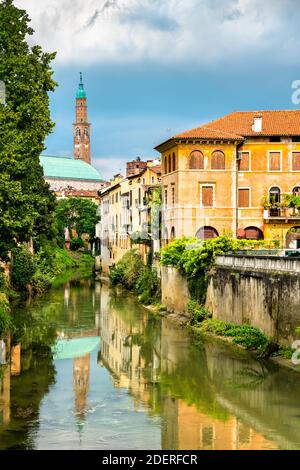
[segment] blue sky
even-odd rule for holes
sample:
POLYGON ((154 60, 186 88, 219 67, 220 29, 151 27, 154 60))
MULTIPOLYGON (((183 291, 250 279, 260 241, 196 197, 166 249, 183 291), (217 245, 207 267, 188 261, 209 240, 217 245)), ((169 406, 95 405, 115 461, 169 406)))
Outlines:
POLYGON ((106 179, 123 169, 125 161, 136 157, 149 158, 158 156, 152 147, 176 133, 195 126, 235 110, 268 109, 297 109, 291 101, 291 82, 300 78, 300 36, 299 31, 300 3, 296 0, 186 0, 42 0, 16 0, 16 4, 28 10, 36 34, 29 40, 40 44, 47 50, 58 50, 54 66, 55 78, 60 85, 51 97, 51 113, 57 127, 47 141, 46 155, 72 155, 72 124, 74 120, 75 94, 79 77, 79 70, 83 72, 89 107, 89 119, 92 125, 92 153, 93 163, 106 179))

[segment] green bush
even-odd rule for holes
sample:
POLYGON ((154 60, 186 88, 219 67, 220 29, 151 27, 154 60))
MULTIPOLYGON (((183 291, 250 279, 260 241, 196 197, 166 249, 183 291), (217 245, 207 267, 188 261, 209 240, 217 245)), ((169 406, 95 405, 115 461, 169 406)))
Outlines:
POLYGON ((160 287, 160 283, 158 279, 157 274, 151 267, 144 265, 141 255, 135 250, 129 250, 116 265, 111 268, 109 275, 112 285, 120 284, 138 294, 141 302, 147 304, 153 303, 159 300, 160 287))
POLYGON ((232 239, 226 236, 222 236, 205 241, 193 238, 184 238, 175 240, 161 250, 161 265, 171 265, 175 267, 187 277, 191 297, 201 303, 205 302, 208 278, 211 267, 213 266, 216 255, 245 248, 252 249, 262 245, 260 241, 242 240, 232 239))
POLYGON ((136 281, 135 287, 135 291, 139 294, 140 301, 145 304, 152 304, 159 301, 160 297, 160 283, 156 272, 146 265, 138 277, 136 281))
POLYGON ((209 317, 209 314, 205 307, 195 300, 190 300, 187 305, 187 310, 188 312, 191 316, 191 325, 195 325, 202 322, 204 320, 209 317))
POLYGON ((187 244, 192 242, 192 240, 187 238, 182 238, 180 239, 176 239, 169 244, 164 248, 162 249, 160 254, 161 256, 161 263, 162 265, 173 266, 179 266, 180 261, 183 253, 185 252, 187 245, 187 244))
POLYGON ((29 250, 25 245, 22 245, 17 247, 12 250, 12 283, 15 288, 22 291, 26 290, 26 286, 31 283, 36 268, 35 263, 34 257, 29 250))
POLYGON ((117 263, 115 267, 111 269, 112 277, 116 272, 115 276, 118 276, 118 272, 121 277, 120 283, 124 285, 128 289, 132 291, 135 287, 138 276, 143 270, 144 266, 141 256, 136 250, 131 250, 126 253, 121 260, 117 263))
POLYGON ((278 352, 277 350, 275 354, 272 355, 279 356, 280 356, 286 359, 291 360, 293 355, 295 351, 295 350, 290 347, 286 347, 282 346, 280 348, 279 346, 278 352))
POLYGON ((0 293, 0 338, 6 333, 8 332, 12 325, 10 313, 9 315, 10 308, 9 310, 9 302, 7 297, 4 293, 0 293))
POLYGON ((75 251, 83 247, 84 247, 84 243, 81 237, 77 237, 79 238, 72 238, 71 240, 70 247, 72 251, 75 251))
POLYGON ((233 325, 229 323, 224 322, 220 320, 212 319, 208 319, 203 322, 201 326, 202 331, 206 331, 215 334, 219 336, 232 337, 233 339, 233 343, 243 346, 249 350, 256 350, 262 352, 264 351, 269 343, 269 339, 267 337, 262 331, 257 328, 251 326, 245 325, 233 325))
POLYGON ((116 264, 118 265, 113 266, 110 270, 109 276, 110 278, 111 284, 114 286, 118 284, 122 283, 122 282, 124 278, 125 267, 124 264, 120 263, 116 264))

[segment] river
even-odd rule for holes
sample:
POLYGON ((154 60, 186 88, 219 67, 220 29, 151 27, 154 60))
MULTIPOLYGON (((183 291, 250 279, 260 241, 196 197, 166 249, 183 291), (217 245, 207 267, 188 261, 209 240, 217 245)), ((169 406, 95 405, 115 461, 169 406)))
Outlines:
POLYGON ((193 449, 300 449, 300 408, 299 404, 300 374, 280 368, 270 362, 253 360, 248 353, 235 350, 227 344, 194 336, 165 318, 155 317, 137 303, 133 296, 119 292, 92 280, 84 279, 71 282, 50 291, 42 297, 16 305, 13 309, 16 327, 10 338, 0 344, 0 449, 193 449))

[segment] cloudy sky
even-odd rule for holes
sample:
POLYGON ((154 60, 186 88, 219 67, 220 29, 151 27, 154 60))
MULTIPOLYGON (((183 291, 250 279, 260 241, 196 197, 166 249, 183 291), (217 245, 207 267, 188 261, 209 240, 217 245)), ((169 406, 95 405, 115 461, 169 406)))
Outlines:
POLYGON ((60 85, 51 97, 52 116, 56 124, 55 132, 48 138, 46 155, 72 155, 72 124, 74 120, 74 99, 80 70, 83 74, 88 97, 89 119, 92 124, 92 161, 107 179, 124 167, 124 161, 137 157, 148 158, 158 156, 152 147, 175 133, 195 126, 234 110, 269 109, 297 109, 291 100, 291 83, 300 78, 300 0, 15 0, 15 5, 27 9, 36 35, 29 41, 41 44, 47 51, 58 51, 54 65, 55 77, 60 85))

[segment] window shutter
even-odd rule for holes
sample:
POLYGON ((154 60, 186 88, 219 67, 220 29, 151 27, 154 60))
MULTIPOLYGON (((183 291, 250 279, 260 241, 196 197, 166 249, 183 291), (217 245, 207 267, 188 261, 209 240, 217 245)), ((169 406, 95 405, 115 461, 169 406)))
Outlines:
POLYGON ((242 171, 249 171, 249 152, 241 152, 240 155, 241 158, 239 162, 239 170, 242 171))
POLYGON ((213 187, 209 186, 202 186, 202 206, 207 207, 212 207, 213 205, 213 187))
POLYGON ((300 171, 300 152, 293 152, 292 157, 292 170, 295 171, 300 171))
POLYGON ((221 151, 214 151, 212 155, 211 169, 219 170, 221 169, 225 169, 225 156, 223 152, 221 151))
POLYGON ((238 192, 238 206, 241 207, 249 207, 249 189, 239 189, 238 192))
POLYGON ((280 162, 281 159, 280 152, 270 152, 269 155, 269 167, 270 171, 280 171, 281 167, 280 162))
POLYGON ((189 168, 192 169, 204 169, 204 157, 201 151, 196 150, 192 152, 190 156, 189 168))

